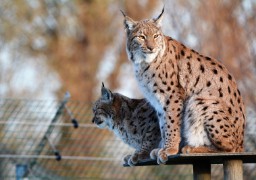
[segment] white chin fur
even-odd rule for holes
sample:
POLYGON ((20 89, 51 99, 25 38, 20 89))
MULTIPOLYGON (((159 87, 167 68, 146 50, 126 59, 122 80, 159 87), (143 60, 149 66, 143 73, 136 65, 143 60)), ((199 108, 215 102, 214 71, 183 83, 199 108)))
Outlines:
POLYGON ((157 58, 157 53, 152 53, 150 54, 146 54, 145 62, 146 61, 147 63, 151 63, 154 59, 155 61, 156 56, 157 58))
POLYGON ((139 52, 138 51, 134 53, 134 62, 135 64, 139 64, 143 62, 150 63, 156 58, 158 53, 157 52, 148 54, 143 54, 145 53, 139 52))

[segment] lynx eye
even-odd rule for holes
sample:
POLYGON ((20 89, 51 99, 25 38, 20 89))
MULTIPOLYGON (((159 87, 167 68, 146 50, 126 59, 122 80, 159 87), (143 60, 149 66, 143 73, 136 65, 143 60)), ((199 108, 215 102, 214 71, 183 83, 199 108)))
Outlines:
POLYGON ((156 34, 153 36, 155 40, 157 38, 159 37, 159 34, 156 34))
POLYGON ((143 35, 141 35, 137 37, 140 38, 138 39, 144 40, 147 38, 143 35))

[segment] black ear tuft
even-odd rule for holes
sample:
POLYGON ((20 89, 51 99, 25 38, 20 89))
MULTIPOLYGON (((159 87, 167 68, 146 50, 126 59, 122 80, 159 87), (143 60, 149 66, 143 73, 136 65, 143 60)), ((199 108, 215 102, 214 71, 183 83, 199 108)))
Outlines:
POLYGON ((161 24, 162 18, 163 20, 164 7, 163 8, 160 14, 157 18, 154 19, 154 21, 157 25, 158 26, 162 25, 161 24))
POLYGON ((126 17, 126 14, 121 10, 120 10, 124 17, 126 17))
POLYGON ((101 98, 106 101, 110 101, 109 102, 113 100, 113 95, 111 91, 109 89, 105 88, 103 83, 102 82, 101 94, 101 98))
POLYGON ((137 24, 137 22, 133 20, 133 19, 129 17, 121 10, 120 10, 124 17, 124 23, 125 29, 129 31, 134 29, 134 28, 137 24))

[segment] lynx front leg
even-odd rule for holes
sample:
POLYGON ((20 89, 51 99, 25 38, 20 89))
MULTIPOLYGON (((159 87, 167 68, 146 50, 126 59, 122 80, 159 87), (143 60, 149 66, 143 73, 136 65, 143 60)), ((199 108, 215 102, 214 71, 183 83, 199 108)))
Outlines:
POLYGON ((179 151, 179 146, 181 138, 180 135, 180 128, 182 112, 183 102, 181 98, 173 98, 175 99, 171 101, 169 98, 166 102, 166 106, 164 108, 165 115, 163 119, 160 119, 160 121, 164 121, 165 138, 164 147, 158 151, 158 160, 157 160, 159 164, 164 163, 168 160, 168 156, 171 155, 177 154, 179 151))
POLYGON ((164 114, 165 116, 164 112, 158 112, 157 115, 159 120, 159 124, 161 135, 161 142, 159 144, 158 148, 154 149, 150 152, 150 158, 156 160, 158 157, 158 153, 161 148, 164 148, 165 140, 165 127, 163 121, 160 120, 165 118, 164 114))

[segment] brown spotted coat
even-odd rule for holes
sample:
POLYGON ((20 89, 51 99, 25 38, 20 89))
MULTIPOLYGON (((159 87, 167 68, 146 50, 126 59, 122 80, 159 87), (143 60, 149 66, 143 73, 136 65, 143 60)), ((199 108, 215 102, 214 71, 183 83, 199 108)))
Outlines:
POLYGON ((201 54, 177 41, 170 37, 164 35, 160 27, 160 22, 162 18, 163 11, 158 18, 149 20, 135 21, 125 15, 124 22, 127 34, 127 53, 129 58, 134 64, 135 75, 143 93, 147 99, 158 112, 162 138, 164 141, 164 146, 160 149, 153 150, 151 154, 152 158, 158 158, 158 163, 163 163, 167 161, 167 156, 178 153, 180 144, 182 137, 185 141, 185 145, 182 150, 183 153, 210 152, 222 151, 229 152, 243 152, 243 143, 245 123, 245 111, 243 101, 234 78, 228 71, 225 66, 213 58, 201 54))
POLYGON ((140 161, 150 158, 149 154, 153 149, 158 148, 161 140, 159 125, 156 112, 154 109, 146 99, 132 99, 122 95, 118 93, 113 93, 108 89, 102 86, 102 94, 100 98, 94 103, 93 110, 93 114, 94 116, 92 121, 100 128, 107 128, 115 133, 122 141, 135 149, 135 151, 132 155, 128 155, 124 158, 125 164, 133 165, 140 161))

